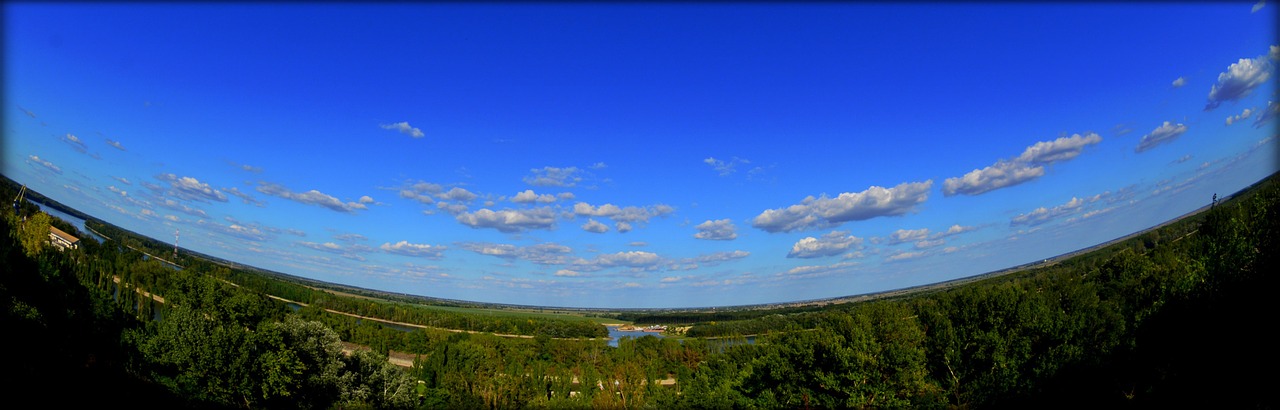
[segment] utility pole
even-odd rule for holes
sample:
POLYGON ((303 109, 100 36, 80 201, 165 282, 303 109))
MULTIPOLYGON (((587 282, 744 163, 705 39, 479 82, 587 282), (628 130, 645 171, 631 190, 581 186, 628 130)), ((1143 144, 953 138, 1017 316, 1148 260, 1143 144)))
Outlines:
POLYGON ((175 228, 175 238, 173 254, 171 259, 174 264, 178 263, 177 262, 178 244, 180 230, 175 228))

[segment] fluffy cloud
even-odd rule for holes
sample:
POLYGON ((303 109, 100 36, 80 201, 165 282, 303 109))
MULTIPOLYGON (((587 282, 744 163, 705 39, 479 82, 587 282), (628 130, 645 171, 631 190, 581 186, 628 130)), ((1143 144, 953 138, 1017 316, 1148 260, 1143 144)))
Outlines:
POLYGON ((1070 160, 1080 155, 1084 148, 1091 145, 1101 142, 1101 137, 1095 133, 1088 133, 1084 135, 1076 134, 1069 137, 1061 137, 1053 141, 1042 141, 1026 148, 1022 154, 1013 161, 1037 165, 1046 165, 1056 162, 1070 160))
POLYGON ((1258 2, 1254 4, 1251 8, 1251 13, 1255 13, 1263 8, 1265 5, 1266 0, 1259 0, 1258 2))
POLYGON ((977 229, 977 227, 971 226, 963 226, 956 224, 949 228, 944 232, 940 232, 935 235, 935 239, 940 238, 951 236, 963 233, 972 231, 977 229))
POLYGON ((1057 162, 1069 160, 1079 156, 1085 147, 1099 143, 1102 137, 1095 133, 1087 133, 1058 138, 1052 141, 1042 141, 1028 147, 1018 157, 1008 160, 1001 160, 991 166, 981 169, 976 169, 960 177, 949 178, 944 181, 943 188, 944 195, 949 196, 958 194, 976 195, 1002 188, 1016 185, 1043 176, 1045 172, 1044 166, 1057 162))
POLYGON ((813 258, 838 255, 853 249, 858 249, 862 247, 864 239, 850 235, 848 231, 834 231, 820 237, 806 237, 796 242, 786 257, 791 258, 813 258))
POLYGON ((551 203, 556 201, 557 197, 550 194, 537 194, 532 190, 526 190, 517 194, 512 198, 512 202, 519 203, 551 203))
POLYGON ((596 233, 603 233, 607 232, 609 228, 605 225, 590 218, 587 223, 583 224, 581 227, 584 231, 596 233))
POLYGON ((50 161, 44 160, 35 155, 29 155, 28 159, 30 163, 34 163, 40 165, 53 172, 57 174, 62 174, 62 170, 57 166, 50 161))
POLYGON ((1225 125, 1229 126, 1236 122, 1249 118, 1254 112, 1253 108, 1246 108, 1239 115, 1230 116, 1225 119, 1225 125))
POLYGON ((833 199, 824 195, 818 198, 807 197, 799 204, 783 208, 766 210, 752 220, 754 227, 770 232, 789 232, 797 230, 818 229, 836 226, 845 222, 863 220, 884 216, 901 215, 911 211, 927 199, 932 180, 922 182, 904 183, 892 188, 873 186, 864 191, 855 193, 843 193, 833 199))
POLYGON ((609 218, 615 221, 620 222, 634 223, 639 222, 644 223, 653 217, 665 216, 675 211, 674 208, 667 205, 661 204, 645 207, 639 207, 633 206, 621 207, 611 204, 605 204, 598 207, 593 206, 585 202, 579 202, 574 205, 573 210, 574 214, 581 216, 592 216, 609 218))
POLYGON ((201 182, 195 178, 191 177, 179 177, 173 174, 160 174, 155 176, 156 179, 168 183, 170 186, 169 194, 185 200, 228 202, 227 196, 219 190, 213 188, 206 183, 201 182))
POLYGON ((487 209, 481 209, 471 213, 460 213, 455 218, 458 222, 473 228, 491 228, 506 233, 517 233, 532 229, 549 229, 553 227, 555 222, 555 212, 550 208, 544 207, 543 208, 516 210, 507 209, 499 211, 494 211, 487 209))
POLYGON ((441 259, 443 251, 448 248, 444 246, 425 244, 415 244, 405 241, 401 241, 395 244, 385 243, 380 246, 380 249, 388 253, 408 256, 419 257, 436 260, 441 259))
POLYGON ((584 259, 578 259, 571 264, 572 269, 581 272, 591 272, 616 267, 626 267, 640 269, 653 269, 659 266, 664 260, 658 255, 650 252, 638 251, 628 251, 609 254, 601 254, 590 260, 584 259))
POLYGON ((403 134, 408 135, 414 138, 420 138, 424 137, 424 133, 419 128, 411 127, 408 122, 401 122, 397 123, 380 125, 381 128, 389 130, 395 130, 403 134))
POLYGON ((711 240, 732 240, 737 238, 736 227, 729 218, 719 220, 708 220, 694 227, 699 231, 693 236, 698 239, 711 240))
POLYGON ((430 183, 423 181, 419 181, 409 185, 405 188, 400 190, 399 195, 401 198, 412 199, 427 204, 431 204, 435 202, 433 196, 441 194, 444 191, 442 186, 438 184, 430 183))
POLYGON ((632 225, 626 222, 616 222, 616 228, 619 233, 624 233, 629 232, 633 229, 632 225))
POLYGON ((1256 88, 1266 81, 1270 75, 1270 63, 1267 56, 1261 56, 1253 59, 1241 59, 1236 63, 1229 66, 1226 72, 1220 74, 1217 82, 1210 90, 1205 111, 1213 110, 1224 102, 1231 101, 1236 101, 1248 95, 1256 88))
POLYGON ((447 191, 442 193, 437 196, 438 198, 443 199, 460 202, 467 202, 473 200, 479 196, 463 188, 454 187, 447 191))
POLYGON ((1140 153, 1146 151, 1160 144, 1170 142, 1186 132, 1188 128, 1182 124, 1173 124, 1166 121, 1159 127, 1158 127, 1149 134, 1143 136, 1134 151, 1140 153))
POLYGON ((531 185, 536 186, 572 187, 583 180, 579 174, 580 170, 575 167, 560 168, 548 166, 541 169, 530 169, 533 174, 523 178, 524 182, 531 185))
POLYGON ((1040 207, 1030 213, 1022 214, 1012 218, 1010 225, 1015 226, 1023 225, 1030 226, 1034 226, 1046 223, 1056 218, 1075 213, 1081 209, 1086 201, 1079 198, 1073 197, 1071 200, 1064 204, 1049 208, 1040 207))
POLYGON ((1186 77, 1179 77, 1172 82, 1172 86, 1175 88, 1179 88, 1185 85, 1187 80, 1186 77))
POLYGON ((316 190, 312 190, 302 193, 294 192, 278 184, 260 181, 256 190, 261 193, 286 199, 305 204, 323 207, 337 212, 346 213, 354 213, 358 209, 362 209, 367 208, 363 205, 355 202, 344 202, 332 196, 328 195, 316 190))

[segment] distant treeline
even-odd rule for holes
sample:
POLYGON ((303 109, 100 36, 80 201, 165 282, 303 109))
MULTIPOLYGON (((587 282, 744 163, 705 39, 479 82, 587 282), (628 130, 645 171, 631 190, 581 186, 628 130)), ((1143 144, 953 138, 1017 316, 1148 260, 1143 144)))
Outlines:
MULTIPOLYGON (((265 275, 248 269, 232 268, 201 258, 180 255, 178 260, 185 266, 261 293, 332 310, 384 320, 448 329, 530 336, 544 335, 555 338, 588 338, 605 337, 609 334, 604 326, 588 321, 549 319, 532 320, 453 312, 428 306, 363 297, 344 296, 283 279, 283 275, 265 275)), ((165 244, 96 220, 89 220, 87 226, 123 244, 170 259, 172 250, 171 244, 165 252, 165 244)))

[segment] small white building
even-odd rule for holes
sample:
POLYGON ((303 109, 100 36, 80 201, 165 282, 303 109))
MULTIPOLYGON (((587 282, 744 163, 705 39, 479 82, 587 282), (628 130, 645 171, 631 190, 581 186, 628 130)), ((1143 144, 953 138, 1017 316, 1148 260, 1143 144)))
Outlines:
POLYGON ((78 248, 79 239, 55 227, 51 226, 49 236, 50 242, 61 250, 78 248))

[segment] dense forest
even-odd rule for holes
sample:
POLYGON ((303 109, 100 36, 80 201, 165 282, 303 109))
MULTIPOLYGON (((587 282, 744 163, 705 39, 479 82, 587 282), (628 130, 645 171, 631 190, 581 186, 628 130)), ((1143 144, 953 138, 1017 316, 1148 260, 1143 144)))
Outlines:
MULTIPOLYGON (((1271 393, 1278 356, 1266 340, 1270 293, 1276 289, 1276 238, 1280 224, 1280 188, 1274 176, 1204 212, 1111 246, 1046 266, 953 287, 889 299, 802 309, 625 316, 637 322, 692 324, 685 338, 624 338, 614 348, 598 338, 604 328, 584 322, 468 314, 406 303, 344 296, 186 255, 179 270, 141 254, 167 254, 155 243, 101 223, 107 242, 83 240, 79 249, 61 251, 46 242, 50 224, 85 239, 72 225, 46 215, 30 204, 6 208, 0 221, 0 304, 6 354, 0 385, 8 400, 78 406, 110 404, 175 408, 606 408, 1067 407, 1275 407, 1279 401, 1271 393), (430 329, 397 329, 324 309, 434 327, 430 329), (391 351, 413 355, 413 367, 394 366, 387 360, 391 351), (309 304, 291 307, 269 295, 309 304)), ((16 196, 15 186, 3 184, 0 195, 16 196)))

